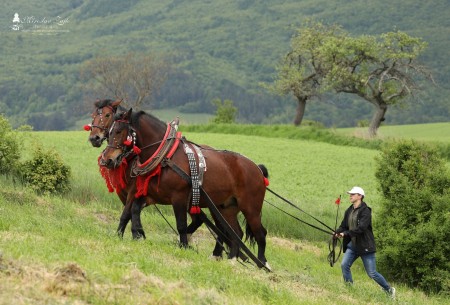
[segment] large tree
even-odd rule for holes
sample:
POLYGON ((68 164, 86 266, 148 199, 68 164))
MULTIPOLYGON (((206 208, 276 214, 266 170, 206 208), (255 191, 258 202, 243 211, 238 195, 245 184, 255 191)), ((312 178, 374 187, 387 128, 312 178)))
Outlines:
POLYGON ((169 67, 168 63, 163 57, 153 54, 129 53, 125 55, 117 56, 112 55, 108 56, 97 57, 87 62, 82 69, 82 76, 87 80, 86 91, 94 97, 104 97, 104 96, 123 99, 123 105, 130 106, 139 109, 145 104, 150 102, 150 98, 154 93, 158 91, 167 78, 169 67))
POLYGON ((324 66, 324 62, 320 53, 320 47, 331 37, 339 37, 347 35, 337 26, 325 26, 319 23, 299 28, 291 40, 291 49, 283 58, 280 64, 277 68, 278 73, 272 85, 266 85, 265 87, 272 91, 282 95, 291 94, 297 99, 297 106, 294 121, 295 126, 301 125, 305 112, 307 102, 316 97, 319 97, 321 93, 321 83, 322 79, 326 73, 327 66, 324 66))
POLYGON ((423 78, 431 80, 431 76, 424 67, 417 63, 417 58, 427 46, 421 39, 412 37, 402 32, 391 32, 377 36, 364 35, 357 37, 352 37, 338 25, 328 26, 318 23, 309 23, 298 30, 296 35, 291 39, 291 50, 285 55, 282 63, 278 68, 278 74, 271 89, 281 94, 293 93, 298 102, 297 111, 294 124, 300 125, 303 117, 307 101, 327 91, 354 94, 373 104, 376 109, 369 127, 369 136, 375 136, 380 125, 383 120, 389 105, 397 104, 413 94, 419 89, 418 80, 423 78))
POLYGON ((383 34, 377 37, 365 35, 356 38, 348 36, 343 39, 339 37, 330 37, 320 48, 321 59, 329 68, 326 72, 323 83, 326 88, 331 89, 338 93, 348 93, 357 95, 375 106, 375 111, 369 126, 369 136, 376 136, 379 127, 384 118, 389 106, 398 104, 409 97, 413 97, 420 88, 418 84, 427 79, 432 81, 432 76, 416 60, 426 47, 426 43, 403 32, 398 31, 383 34))

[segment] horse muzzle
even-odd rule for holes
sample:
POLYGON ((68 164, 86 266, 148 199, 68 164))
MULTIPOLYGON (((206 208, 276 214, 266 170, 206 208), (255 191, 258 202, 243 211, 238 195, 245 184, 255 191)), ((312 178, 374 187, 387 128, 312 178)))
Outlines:
POLYGON ((107 137, 101 137, 98 135, 93 135, 95 136, 91 136, 90 135, 89 140, 92 145, 92 146, 97 147, 101 147, 101 146, 103 142, 106 138, 107 137))
POLYGON ((105 158, 102 154, 102 156, 99 161, 99 165, 105 167, 109 169, 113 169, 119 167, 121 163, 122 159, 120 158, 113 159, 111 158, 105 158))

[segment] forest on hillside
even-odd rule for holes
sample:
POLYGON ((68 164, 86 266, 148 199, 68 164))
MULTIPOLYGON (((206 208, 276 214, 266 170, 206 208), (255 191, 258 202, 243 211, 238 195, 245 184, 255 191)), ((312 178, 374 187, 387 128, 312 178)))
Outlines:
MULTIPOLYGON (((87 118, 96 97, 89 94, 81 72, 87 61, 104 55, 124 55, 130 52, 164 54, 172 66, 166 82, 159 92, 148 99, 145 109, 177 108, 180 112, 211 113, 215 110, 211 102, 215 98, 232 100, 238 109, 238 121, 253 123, 292 123, 295 100, 291 97, 276 96, 261 87, 261 83, 271 83, 276 73, 276 66, 289 49, 290 39, 297 28, 309 17, 329 24, 336 23, 355 35, 376 35, 398 29, 427 42, 428 46, 420 61, 432 71, 436 84, 424 84, 425 88, 416 98, 388 110, 385 124, 407 124, 447 121, 450 114, 449 92, 450 66, 450 22, 448 18, 450 11, 447 1, 383 0, 368 3, 362 0, 346 1, 306 0, 302 1, 264 0, 215 1, 207 0, 157 0, 150 3, 145 1, 79 0, 66 1, 44 0, 38 5, 22 0, 12 3, 2 3, 1 34, 0 112, 6 115, 14 125, 29 124, 36 130, 62 130, 79 128, 73 124, 78 120, 87 118), (15 13, 23 23, 14 23, 15 13), (20 26, 18 30, 13 29, 13 25, 20 26)), ((343 95, 327 95, 307 105, 305 119, 318 121, 327 126, 345 127, 354 125, 371 118, 373 110, 370 104, 357 98, 343 95)))

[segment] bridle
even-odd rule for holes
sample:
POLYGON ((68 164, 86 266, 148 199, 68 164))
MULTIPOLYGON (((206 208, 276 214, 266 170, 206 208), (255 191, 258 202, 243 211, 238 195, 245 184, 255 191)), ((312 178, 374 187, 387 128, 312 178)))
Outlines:
POLYGON ((108 143, 107 147, 115 149, 120 149, 128 155, 132 149, 137 155, 141 151, 148 148, 161 143, 164 139, 155 142, 138 149, 136 145, 136 133, 135 129, 131 125, 131 123, 127 120, 119 119, 114 121, 107 133, 112 134, 112 130, 114 129, 116 123, 122 123, 127 124, 127 139, 121 143, 117 140, 114 135, 113 140, 114 146, 108 143))
POLYGON ((97 114, 93 116, 92 123, 88 125, 85 126, 85 129, 88 130, 88 131, 93 129, 94 128, 98 128, 103 131, 105 132, 104 138, 106 138, 107 139, 109 135, 109 131, 104 121, 103 112, 103 108, 109 108, 112 112, 113 116, 115 113, 115 111, 113 107, 108 105, 101 108, 97 108, 97 114), (95 125, 94 123, 95 119, 99 116, 100 120, 100 125, 95 125))
POLYGON ((116 123, 122 123, 127 124, 127 139, 121 143, 118 141, 114 135, 112 139, 113 140, 113 144, 108 143, 107 147, 115 149, 120 149, 124 152, 126 152, 130 149, 128 148, 136 145, 136 133, 134 129, 128 120, 118 119, 120 120, 115 120, 108 131, 109 135, 111 135, 116 123))

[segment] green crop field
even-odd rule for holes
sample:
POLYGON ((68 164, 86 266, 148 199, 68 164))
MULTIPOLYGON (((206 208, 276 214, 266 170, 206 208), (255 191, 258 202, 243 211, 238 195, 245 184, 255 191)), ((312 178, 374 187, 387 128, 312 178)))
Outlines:
MULTIPOLYGON (((444 122, 440 123, 418 124, 413 125, 409 125, 381 126, 378 132, 378 136, 381 138, 406 138, 419 140, 424 141, 438 141, 450 143, 450 122, 444 122)), ((363 136, 367 134, 367 128, 343 128, 337 130, 344 134, 350 135, 363 136)))
MULTIPOLYGON (((327 261, 329 236, 288 217, 266 203, 263 210, 263 222, 268 230, 267 258, 274 271, 269 274, 250 265, 228 260, 214 261, 209 258, 215 242, 206 228, 202 227, 194 234, 191 249, 183 250, 176 245, 177 236, 152 206, 144 209, 142 222, 148 239, 134 242, 128 227, 122 241, 115 234, 122 206, 116 195, 109 193, 98 171, 97 158, 101 150, 89 146, 86 132, 68 132, 29 132, 23 138, 22 150, 25 158, 36 143, 56 149, 72 170, 72 189, 68 194, 57 196, 37 196, 6 177, 1 177, 0 205, 0 304, 385 304, 390 303, 413 304, 450 304, 444 297, 430 296, 396 283, 398 296, 397 301, 390 300, 366 274, 359 260, 354 267, 355 287, 343 285, 339 263, 331 269, 327 261)), ((374 174, 378 150, 341 146, 312 141, 227 134, 184 132, 185 137, 195 142, 207 144, 216 148, 236 151, 269 168, 270 188, 284 196, 304 210, 334 227, 337 208, 333 201, 340 195, 344 196, 340 212, 350 204, 345 191, 354 185, 361 185, 367 192, 366 200, 373 209, 375 232, 379 221, 376 212, 381 200, 374 174)), ((267 201, 307 221, 314 221, 267 193, 267 201)), ((171 207, 162 207, 162 212, 171 225, 176 226, 171 207)))

